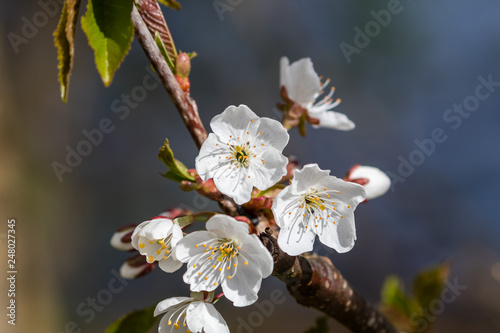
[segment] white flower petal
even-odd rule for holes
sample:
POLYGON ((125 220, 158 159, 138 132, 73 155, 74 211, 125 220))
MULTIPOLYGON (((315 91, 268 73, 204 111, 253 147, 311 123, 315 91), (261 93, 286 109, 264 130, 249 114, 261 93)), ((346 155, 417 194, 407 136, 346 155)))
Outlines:
POLYGON ((282 228, 278 237, 278 243, 281 249, 288 254, 292 256, 298 255, 303 253, 312 251, 316 234, 312 230, 312 228, 305 229, 305 228, 300 226, 298 221, 296 224, 282 228))
POLYGON ((169 308, 178 305, 183 302, 193 301, 193 298, 185 297, 173 297, 164 300, 158 303, 154 311, 154 316, 158 316, 160 314, 167 312, 169 308))
POLYGON ((354 219, 354 217, 351 213, 351 216, 345 216, 335 224, 331 223, 326 223, 320 228, 316 231, 318 235, 321 242, 331 248, 335 249, 337 252, 342 253, 347 252, 353 248, 356 238, 356 233, 354 219))
POLYGON ((238 168, 234 166, 229 166, 224 170, 219 169, 216 175, 213 177, 215 185, 220 192, 234 199, 235 202, 239 205, 246 203, 251 200, 251 193, 253 189, 253 181, 248 179, 249 171, 245 168, 238 168))
POLYGON ((294 177, 292 181, 292 190, 293 194, 301 194, 310 189, 310 187, 321 182, 329 176, 331 170, 321 170, 318 165, 314 163, 305 165, 302 169, 294 171, 294 177))
POLYGON ((272 256, 266 248, 255 234, 250 234, 252 235, 247 235, 243 242, 242 246, 241 253, 248 261, 249 265, 258 265, 263 278, 266 278, 271 275, 274 268, 274 262, 272 256))
POLYGON ((138 236, 145 237, 151 240, 158 239, 162 239, 168 236, 171 232, 173 226, 173 222, 170 219, 162 218, 152 220, 139 231, 138 236))
POLYGON ((226 323, 222 317, 217 311, 213 305, 208 303, 202 302, 192 302, 189 306, 186 312, 186 318, 188 326, 190 331, 194 332, 217 333, 230 333, 226 323))
POLYGON ((223 143, 218 138, 216 134, 210 133, 207 138, 204 142, 202 146, 198 155, 195 160, 195 166, 196 170, 199 175, 204 181, 213 177, 215 173, 221 166, 221 158, 224 162, 226 161, 225 157, 227 154, 226 150, 222 148, 223 143))
MULTIPOLYGON (((252 121, 257 126, 261 119, 247 106, 242 104, 237 107, 235 106, 229 106, 220 114, 213 118, 210 124, 213 132, 223 140, 229 140, 229 136, 231 135, 235 138, 244 136, 252 121)), ((256 126, 251 126, 255 134, 256 126)))
POLYGON ((145 268, 145 266, 141 266, 135 267, 130 265, 126 262, 124 262, 120 268, 119 272, 122 277, 126 279, 135 279, 145 268))
POLYGON ((205 249, 202 245, 196 246, 196 245, 205 243, 205 242, 218 237, 215 233, 208 231, 196 231, 189 234, 179 241, 174 249, 174 257, 178 260, 185 263, 189 261, 190 258, 196 255, 205 251, 205 249))
POLYGON ((123 230, 122 231, 118 231, 114 233, 110 241, 111 246, 118 250, 123 251, 129 251, 133 249, 134 249, 132 242, 123 242, 123 240, 122 240, 124 236, 130 233, 136 229, 132 229, 133 227, 132 228, 123 230))
POLYGON ((283 57, 280 63, 280 68, 281 86, 285 86, 289 96, 293 101, 303 105, 307 104, 315 99, 317 93, 321 91, 321 87, 320 78, 314 70, 312 62, 310 58, 304 58, 294 62, 290 66, 287 58, 283 57))
POLYGON ((289 135, 287 130, 283 126, 281 123, 273 119, 262 117, 264 118, 260 118, 260 122, 258 127, 256 131, 257 138, 255 142, 258 146, 264 145, 273 147, 281 152, 285 147, 288 143, 289 139, 289 135))
POLYGON ((257 159, 251 160, 252 168, 249 174, 253 182, 254 186, 261 190, 265 190, 277 183, 287 172, 286 167, 288 163, 288 158, 283 155, 277 150, 271 147, 262 152, 257 159))
POLYGON ((139 232, 143 229, 142 228, 151 222, 152 221, 148 220, 141 223, 135 228, 131 238, 131 242, 134 248, 138 250, 139 249, 138 245, 138 241, 139 237, 137 237, 139 232))
POLYGON ((319 125, 312 125, 316 128, 321 127, 334 129, 346 131, 352 130, 355 128, 355 124, 344 114, 338 112, 330 111, 324 111, 316 113, 310 112, 309 114, 311 117, 319 119, 319 125))
POLYGON ((238 239, 248 235, 249 231, 249 226, 244 222, 238 221, 231 217, 226 215, 221 214, 217 214, 212 217, 207 221, 206 225, 206 229, 216 234, 218 237, 232 239, 238 239))
POLYGON ((177 271, 183 264, 182 262, 177 260, 172 257, 174 256, 169 256, 165 259, 159 260, 158 264, 159 264, 160 269, 168 273, 171 273, 177 271))
POLYGON ((262 275, 260 271, 260 267, 251 264, 250 261, 246 266, 241 259, 238 263, 238 268, 237 273, 229 279, 225 279, 222 283, 222 288, 225 296, 232 301, 234 306, 241 307, 253 304, 258 298, 257 294, 260 289, 262 279, 262 275))

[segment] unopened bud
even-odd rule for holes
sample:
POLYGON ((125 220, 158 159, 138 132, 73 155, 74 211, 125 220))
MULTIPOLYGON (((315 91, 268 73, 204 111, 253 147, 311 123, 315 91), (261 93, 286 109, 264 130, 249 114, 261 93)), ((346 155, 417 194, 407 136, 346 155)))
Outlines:
POLYGON ((120 268, 120 275, 124 278, 129 279, 133 279, 141 277, 149 273, 156 267, 156 263, 147 263, 145 256, 141 255, 142 254, 138 254, 126 260, 120 268))
POLYGON ((189 76, 191 65, 190 59, 187 53, 183 52, 181 52, 178 56, 176 60, 176 74, 182 78, 185 78, 189 76))
POLYGON ((159 217, 164 218, 172 219, 182 216, 190 214, 191 212, 187 210, 179 208, 170 208, 168 209, 167 209, 158 215, 159 217))
POLYGON ((110 241, 111 246, 118 250, 125 251, 130 251, 134 249, 131 243, 131 237, 134 230, 137 225, 138 224, 130 224, 132 225, 127 225, 120 228, 114 233, 110 241))
POLYGON ((391 185, 391 181, 389 177, 383 172, 379 169, 374 167, 368 166, 356 165, 351 168, 346 176, 345 180, 352 182, 357 183, 364 186, 368 201, 369 200, 376 198, 386 193, 389 189, 391 185))

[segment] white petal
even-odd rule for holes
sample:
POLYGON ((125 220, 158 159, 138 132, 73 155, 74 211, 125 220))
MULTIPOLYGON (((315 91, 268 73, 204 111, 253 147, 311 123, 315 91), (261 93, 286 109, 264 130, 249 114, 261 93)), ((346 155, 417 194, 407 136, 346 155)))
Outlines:
POLYGON ((311 228, 306 229, 299 222, 289 225, 281 229, 278 238, 278 243, 281 249, 288 254, 292 256, 298 255, 303 253, 308 252, 313 250, 314 240, 316 235, 311 228))
POLYGON ((257 140, 255 141, 259 146, 264 142, 265 147, 270 146, 275 148, 281 152, 287 144, 289 140, 289 136, 288 132, 281 123, 275 120, 268 118, 262 117, 264 118, 260 118, 260 123, 258 127, 256 132, 257 140))
POLYGON ((139 237, 137 237, 142 228, 151 222, 152 221, 148 220, 141 223, 135 228, 133 233, 131 239, 132 244, 135 249, 139 250, 138 243, 138 241, 139 237))
POLYGON ((389 189, 391 185, 391 181, 389 177, 383 172, 379 169, 374 167, 368 166, 359 166, 351 171, 349 175, 349 180, 364 178, 369 180, 369 182, 362 186, 365 188, 367 199, 371 200, 380 196, 386 193, 389 189))
POLYGON ((230 333, 226 323, 222 317, 217 311, 213 305, 208 303, 202 302, 192 302, 189 306, 186 312, 186 318, 188 326, 190 331, 194 332, 217 333, 230 333))
POLYGON ((181 228, 176 224, 174 223, 171 231, 172 231, 171 247, 174 249, 177 244, 183 237, 183 233, 181 228))
POLYGON ((226 160, 225 158, 229 151, 229 150, 224 147, 225 143, 219 140, 217 136, 213 133, 210 133, 207 138, 204 142, 202 146, 198 155, 195 160, 195 167, 197 172, 202 179, 205 180, 212 178, 218 169, 223 166, 226 160))
POLYGON ((168 273, 171 273, 177 271, 183 264, 182 262, 177 260, 171 255, 164 260, 162 259, 158 261, 159 267, 164 271, 168 273))
POLYGON ((282 58, 280 65, 281 75, 281 85, 287 87, 288 96, 294 101, 301 104, 307 104, 314 100, 316 95, 321 89, 320 78, 314 70, 312 62, 310 58, 303 58, 289 65, 288 64, 288 59, 282 58))
POLYGON ((122 277, 128 279, 135 279, 145 268, 145 266, 134 267, 129 265, 127 262, 124 262, 120 268, 119 272, 122 277))
POLYGON ((338 112, 332 111, 322 111, 324 112, 315 113, 311 112, 308 114, 312 117, 319 119, 319 125, 312 125, 316 128, 321 127, 334 129, 346 131, 355 129, 355 124, 344 114, 338 112))
POLYGON ((294 177, 292 181, 292 193, 297 194, 301 194, 310 189, 310 187, 322 182, 325 179, 327 179, 330 173, 330 170, 321 170, 317 164, 306 164, 302 169, 294 171, 294 177))
POLYGON ((286 157, 274 148, 270 147, 263 151, 257 158, 251 160, 251 163, 249 175, 253 181, 254 186, 261 190, 265 190, 274 185, 287 173, 286 167, 288 163, 288 158, 286 157))
POLYGON ((229 279, 226 278, 222 283, 222 288, 225 296, 234 303, 232 304, 238 307, 247 306, 253 304, 258 298, 257 294, 260 289, 262 278, 259 266, 248 262, 248 265, 244 265, 243 260, 238 260, 238 268, 236 274, 229 279))
POLYGON ((219 238, 238 239, 245 236, 249 234, 249 227, 247 223, 235 220, 235 219, 229 216, 221 214, 217 214, 210 218, 206 223, 206 229, 216 234, 219 238))
POLYGON ((174 249, 174 253, 173 254, 176 259, 182 262, 188 262, 190 258, 197 254, 204 252, 205 248, 201 245, 196 247, 197 244, 202 244, 212 239, 219 238, 215 233, 207 231, 196 231, 189 234, 179 241, 174 249))
POLYGON ((251 234, 244 238, 242 246, 241 253, 248 261, 250 265, 258 265, 263 278, 267 278, 270 274, 271 276, 274 266, 274 262, 272 256, 266 248, 255 234, 251 234))
POLYGON ((164 300, 158 303, 154 311, 154 316, 157 316, 162 313, 166 312, 169 308, 177 305, 183 302, 193 300, 192 298, 184 297, 173 297, 164 300))
POLYGON ((169 219, 163 218, 159 218, 150 221, 150 223, 146 225, 140 230, 138 234, 139 236, 148 238, 149 240, 162 239, 168 236, 171 232, 173 226, 173 222, 169 219))
POLYGON ((214 133, 222 140, 230 140, 229 136, 231 135, 235 138, 239 137, 243 137, 249 127, 256 128, 261 119, 248 107, 245 105, 239 105, 238 107, 234 106, 227 107, 223 112, 212 119, 210 125, 214 133), (249 126, 252 122, 254 126, 249 126))
POLYGON ((340 253, 348 252, 354 245, 356 238, 356 233, 353 213, 348 215, 344 215, 344 218, 341 219, 334 224, 330 222, 328 223, 325 222, 323 226, 318 228, 317 232, 321 242, 329 247, 334 249, 340 253))
POLYGON ((366 196, 364 187, 356 183, 348 182, 334 176, 329 176, 320 183, 321 186, 325 186, 329 189, 333 189, 341 193, 332 193, 332 200, 341 202, 341 205, 335 204, 338 212, 341 213, 353 212, 357 205, 361 202, 365 200, 366 196), (347 205, 352 206, 347 210, 347 205))
POLYGON ((213 177, 215 185, 220 192, 234 199, 234 200, 239 206, 251 200, 251 193, 253 189, 253 184, 254 180, 248 178, 249 173, 247 168, 239 167, 234 166, 227 166, 216 171, 218 172, 213 177))

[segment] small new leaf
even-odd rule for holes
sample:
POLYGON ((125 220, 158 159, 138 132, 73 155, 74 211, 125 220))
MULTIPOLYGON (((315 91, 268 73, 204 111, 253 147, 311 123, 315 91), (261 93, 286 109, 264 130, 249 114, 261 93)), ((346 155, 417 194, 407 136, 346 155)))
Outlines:
POLYGON ((154 312, 155 306, 154 306, 141 310, 135 311, 126 315, 120 319, 116 321, 107 328, 104 333, 147 333, 155 324, 157 320, 154 316, 154 312))
POLYGON ((185 165, 181 162, 175 159, 172 151, 169 145, 168 139, 165 139, 164 147, 163 145, 159 151, 158 157, 169 169, 163 176, 177 182, 182 182, 180 181, 186 180, 191 182, 195 182, 195 177, 189 173, 185 165))
POLYGON ((176 10, 180 10, 181 8, 181 4, 175 0, 158 0, 158 2, 166 6, 176 10))
POLYGON ((134 29, 131 16, 133 0, 89 0, 86 14, 82 18, 82 28, 86 35, 90 46, 94 50, 95 62, 99 73, 105 86, 109 86, 111 84, 114 74, 129 51, 133 36, 134 29))
POLYGON ((382 304, 388 308, 398 311, 408 317, 412 314, 413 310, 413 306, 411 301, 406 295, 404 291, 403 285, 397 276, 393 275, 389 275, 386 279, 382 288, 381 296, 382 304))
POLYGON ((428 308, 433 300, 440 299, 442 290, 443 290, 445 280, 447 280, 449 275, 450 267, 448 263, 444 263, 421 272, 415 277, 413 284, 413 295, 415 299, 422 308, 428 308))
POLYGON ((155 41, 161 53, 165 59, 168 65, 174 74, 176 73, 176 67, 174 64, 175 59, 172 60, 169 55, 167 50, 163 42, 159 33, 155 31, 155 41))
POLYGON ((58 64, 59 73, 58 78, 60 84, 61 98, 63 102, 67 102, 67 98, 69 86, 69 79, 73 65, 74 55, 74 41, 75 31, 81 0, 66 0, 64 4, 61 16, 57 28, 54 33, 54 43, 57 49, 58 59, 59 63, 58 64))

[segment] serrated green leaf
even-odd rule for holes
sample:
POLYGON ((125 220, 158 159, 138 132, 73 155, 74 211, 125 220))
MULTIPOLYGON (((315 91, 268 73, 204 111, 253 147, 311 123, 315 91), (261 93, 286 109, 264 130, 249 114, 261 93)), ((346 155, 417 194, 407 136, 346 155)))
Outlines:
POLYGON ((175 159, 172 151, 169 145, 168 139, 165 139, 164 146, 161 147, 159 151, 158 157, 170 170, 162 175, 166 177, 177 182, 185 180, 192 182, 196 180, 194 176, 189 173, 187 167, 181 162, 175 159))
POLYGON ((154 316, 154 312, 155 306, 154 306, 141 310, 135 311, 126 315, 120 319, 116 321, 107 328, 104 333, 147 333, 155 324, 158 319, 154 316))
POLYGON ((329 328, 327 323, 328 319, 327 315, 316 319, 316 321, 315 326, 307 330, 305 333, 327 333, 329 332, 329 328))
POLYGON ((445 263, 426 270, 419 273, 414 280, 413 287, 413 296, 414 298, 422 308, 428 308, 431 302, 436 299, 439 299, 444 286, 445 281, 449 275, 450 267, 448 263, 445 263))
POLYGON ((67 98, 69 86, 69 79, 73 65, 74 55, 74 41, 75 31, 81 0, 66 0, 64 4, 61 16, 57 28, 54 33, 54 43, 57 49, 58 59, 58 67, 59 71, 58 78, 60 84, 61 98, 63 102, 67 102, 67 98))
POLYGON ((181 4, 175 0, 158 0, 158 2, 166 6, 176 10, 180 10, 181 8, 181 4))
POLYGON ((404 291, 403 285, 399 278, 394 275, 390 275, 385 280, 382 288, 381 295, 382 304, 390 309, 400 311, 407 317, 411 315, 414 307, 411 301, 406 295, 404 291))
POLYGON ((96 66, 105 86, 109 86, 111 84, 114 74, 129 51, 133 36, 134 29, 131 16, 133 0, 89 0, 88 4, 87 11, 82 18, 82 27, 94 52, 96 66))

